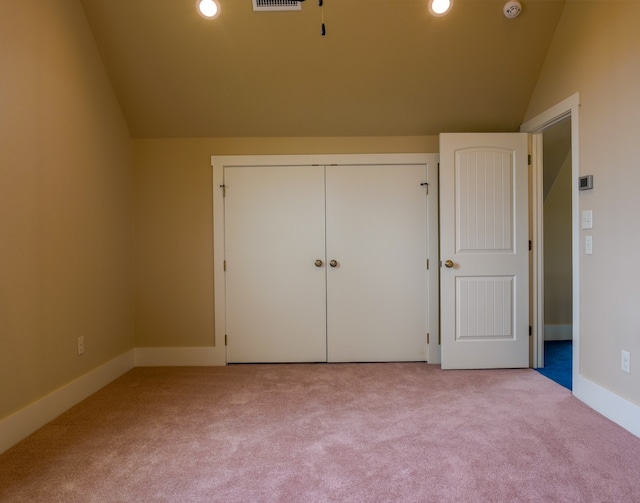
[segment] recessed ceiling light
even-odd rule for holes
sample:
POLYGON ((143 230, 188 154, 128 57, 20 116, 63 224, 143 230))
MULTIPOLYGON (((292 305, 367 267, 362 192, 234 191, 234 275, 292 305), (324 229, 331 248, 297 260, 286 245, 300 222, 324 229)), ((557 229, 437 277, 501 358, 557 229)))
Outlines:
POLYGON ((203 17, 207 19, 214 19, 220 15, 220 6, 217 0, 196 0, 196 6, 199 14, 203 17))
POLYGON ((453 4, 453 0, 428 0, 428 7, 429 11, 433 16, 440 17, 446 15, 451 9, 453 4))

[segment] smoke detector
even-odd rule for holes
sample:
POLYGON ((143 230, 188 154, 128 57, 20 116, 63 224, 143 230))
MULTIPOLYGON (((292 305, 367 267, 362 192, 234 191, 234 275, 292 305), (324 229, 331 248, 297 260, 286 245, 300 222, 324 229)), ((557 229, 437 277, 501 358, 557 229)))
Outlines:
POLYGON ((514 19, 520 14, 522 10, 522 6, 518 0, 510 0, 503 6, 503 12, 506 18, 510 19, 514 19))

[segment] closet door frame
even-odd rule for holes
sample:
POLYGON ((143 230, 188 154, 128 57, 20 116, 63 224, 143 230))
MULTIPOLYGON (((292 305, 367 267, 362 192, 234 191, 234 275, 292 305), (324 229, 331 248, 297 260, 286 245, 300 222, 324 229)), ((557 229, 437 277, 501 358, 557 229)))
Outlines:
POLYGON ((427 363, 440 363, 439 324, 438 207, 438 154, 324 154, 320 155, 261 155, 239 156, 211 156, 211 163, 213 174, 213 230, 214 318, 214 347, 216 364, 226 365, 226 317, 225 244, 224 191, 224 167, 245 166, 280 166, 361 164, 365 165, 404 164, 425 164, 427 168, 427 187, 428 192, 427 205, 427 251, 428 255, 427 286, 427 307, 425 311, 427 318, 427 363))

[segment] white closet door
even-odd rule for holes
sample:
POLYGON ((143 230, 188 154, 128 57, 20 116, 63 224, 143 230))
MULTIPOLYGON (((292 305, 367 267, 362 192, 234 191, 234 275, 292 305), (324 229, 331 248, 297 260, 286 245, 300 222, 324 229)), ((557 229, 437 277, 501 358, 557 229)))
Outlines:
POLYGON ((333 362, 354 361, 426 361, 427 305, 427 223, 426 188, 420 185, 427 180, 426 164, 417 165, 327 166, 326 184, 327 214, 327 330, 328 360, 333 362), (332 260, 336 261, 336 267, 330 266, 332 260))
POLYGON ((225 205, 226 310, 227 362, 307 362, 326 361, 326 293, 324 183, 324 166, 269 167, 225 167, 224 180, 226 190, 225 205), (315 260, 322 260, 322 266, 316 267, 315 260))

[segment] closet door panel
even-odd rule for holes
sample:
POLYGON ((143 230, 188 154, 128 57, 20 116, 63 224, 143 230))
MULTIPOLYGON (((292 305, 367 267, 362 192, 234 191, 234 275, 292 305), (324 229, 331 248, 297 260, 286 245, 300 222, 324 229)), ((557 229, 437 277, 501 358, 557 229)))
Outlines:
POLYGON ((426 165, 378 165, 374 166, 328 166, 326 177, 327 261, 336 260, 336 267, 327 267, 327 332, 328 360, 333 362, 354 361, 426 361, 427 305, 427 280, 426 261, 427 231, 426 190, 421 184, 426 181, 426 165))
POLYGON ((326 361, 326 287, 325 240, 324 166, 268 166, 264 167, 234 167, 225 169, 225 234, 226 284, 226 332, 228 337, 227 362, 311 362, 326 361), (319 268, 315 263, 316 259, 323 262, 319 268))

